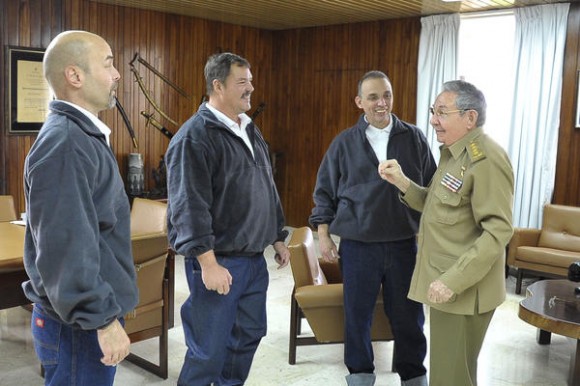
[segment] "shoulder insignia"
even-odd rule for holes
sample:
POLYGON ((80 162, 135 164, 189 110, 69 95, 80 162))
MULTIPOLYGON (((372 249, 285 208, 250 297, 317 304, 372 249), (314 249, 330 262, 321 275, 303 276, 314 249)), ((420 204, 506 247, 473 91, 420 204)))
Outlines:
POLYGON ((473 141, 469 143, 468 147, 468 151, 471 161, 473 162, 486 158, 485 154, 476 141, 473 141))

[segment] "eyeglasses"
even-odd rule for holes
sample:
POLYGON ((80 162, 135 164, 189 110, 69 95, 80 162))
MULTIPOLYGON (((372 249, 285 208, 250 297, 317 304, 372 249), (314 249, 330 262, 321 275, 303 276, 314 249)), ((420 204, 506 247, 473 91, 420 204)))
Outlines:
POLYGON ((462 113, 469 110, 470 109, 462 109, 446 111, 438 110, 440 109, 436 110, 435 109, 432 105, 429 109, 430 113, 440 118, 444 118, 447 117, 448 114, 457 113, 462 113))

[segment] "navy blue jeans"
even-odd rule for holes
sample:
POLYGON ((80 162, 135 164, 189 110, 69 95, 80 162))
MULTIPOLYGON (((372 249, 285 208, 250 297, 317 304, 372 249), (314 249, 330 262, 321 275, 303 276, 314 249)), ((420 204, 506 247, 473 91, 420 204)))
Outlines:
POLYGON ((100 362, 103 355, 99 345, 96 330, 82 330, 68 326, 46 315, 41 306, 34 305, 31 322, 32 333, 36 353, 44 369, 45 385, 90 386, 96 386, 113 385, 116 367, 112 366, 106 366, 100 362))
POLYGON ((390 321, 394 337, 396 352, 394 364, 402 380, 407 380, 426 374, 426 369, 423 364, 427 348, 425 336, 423 332, 424 316, 422 305, 407 298, 411 279, 415 264, 417 248, 415 238, 392 242, 368 243, 343 239, 340 243, 339 250, 344 286, 345 324, 345 364, 351 373, 374 373, 374 357, 370 335, 373 312, 381 286, 383 290, 384 310, 390 321))
POLYGON ((202 281, 200 265, 196 259, 185 259, 185 270, 190 291, 190 295, 181 308, 181 314, 187 348, 185 359, 177 385, 188 386, 201 386, 213 383, 217 386, 243 385, 249 373, 255 352, 261 340, 266 334, 267 327, 266 312, 266 298, 269 276, 265 259, 262 255, 255 257, 241 257, 237 256, 217 257, 218 263, 228 269, 232 277, 232 284, 228 295, 221 295, 214 291, 208 291, 202 281))

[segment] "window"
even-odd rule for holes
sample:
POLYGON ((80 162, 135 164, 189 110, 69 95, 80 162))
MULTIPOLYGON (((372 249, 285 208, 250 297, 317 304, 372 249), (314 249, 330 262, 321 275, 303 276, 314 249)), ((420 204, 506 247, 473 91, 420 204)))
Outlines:
POLYGON ((484 126, 485 132, 497 141, 503 148, 507 149, 510 127, 513 98, 514 68, 513 57, 515 29, 515 18, 512 12, 470 14, 462 16, 459 29, 458 70, 459 77, 475 85, 484 93, 487 103, 487 118, 484 126))

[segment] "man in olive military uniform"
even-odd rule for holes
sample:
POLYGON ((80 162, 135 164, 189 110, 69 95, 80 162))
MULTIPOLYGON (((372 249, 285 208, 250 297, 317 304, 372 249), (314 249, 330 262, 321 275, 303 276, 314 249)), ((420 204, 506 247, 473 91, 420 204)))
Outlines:
POLYGON ((503 149, 484 133, 482 127, 485 122, 486 104, 483 94, 471 84, 464 81, 451 81, 445 83, 431 110, 433 115, 430 121, 441 144, 441 158, 435 176, 428 187, 420 187, 406 177, 397 161, 393 159, 382 162, 379 166, 380 176, 401 190, 401 199, 412 208, 422 211, 418 240, 419 247, 417 260, 408 297, 430 306, 430 386, 477 385, 477 359, 488 327, 495 309, 505 300, 504 257, 505 247, 512 236, 513 172, 508 156, 503 149))

